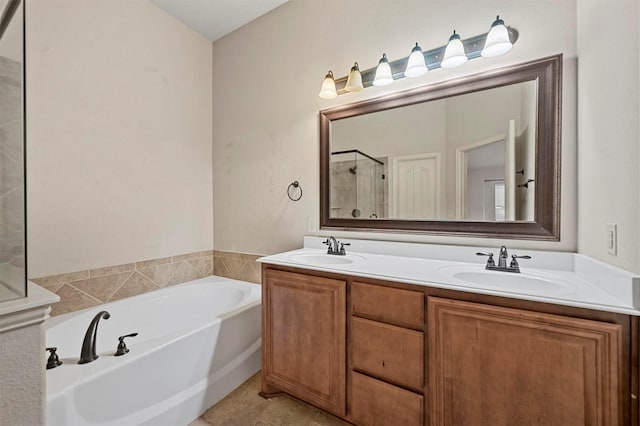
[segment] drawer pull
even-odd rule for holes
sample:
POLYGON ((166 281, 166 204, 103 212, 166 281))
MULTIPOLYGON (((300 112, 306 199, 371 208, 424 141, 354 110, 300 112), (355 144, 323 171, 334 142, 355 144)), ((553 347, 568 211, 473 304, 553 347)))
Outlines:
POLYGON ((385 363, 383 359, 382 363, 382 367, 385 367, 385 363))

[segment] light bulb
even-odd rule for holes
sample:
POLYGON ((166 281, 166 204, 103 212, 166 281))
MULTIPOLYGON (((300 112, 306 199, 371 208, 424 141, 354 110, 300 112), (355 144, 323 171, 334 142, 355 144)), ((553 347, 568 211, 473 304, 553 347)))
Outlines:
POLYGON ((324 99, 332 99, 337 97, 335 82, 332 71, 329 71, 323 80, 319 94, 319 98, 320 97, 324 99))
POLYGON ((487 35, 484 47, 481 52, 481 56, 486 57, 492 57, 499 56, 508 52, 513 46, 510 40, 507 28, 505 27, 504 22, 498 15, 492 25, 490 31, 487 35))
POLYGON ((363 90, 363 86, 361 73, 360 73, 358 64, 359 63, 355 62, 353 67, 352 67, 348 76, 347 82, 345 87, 345 91, 354 92, 363 90))
POLYGON ((412 50, 412 52, 408 60, 406 69, 404 73, 405 77, 413 78, 421 76, 425 74, 428 70, 428 69, 425 63, 424 55, 420 47, 417 42, 415 46, 412 50))
POLYGON ((382 57, 379 61, 378 67, 377 67, 374 79, 372 84, 375 86, 385 86, 389 85, 393 83, 393 77, 389 63, 387 57, 384 52, 382 57))
POLYGON ((444 57, 440 64, 441 68, 452 68, 460 66, 465 63, 468 59, 464 50, 464 47, 460 39, 460 37, 454 30, 453 34, 450 36, 448 44, 445 50, 444 57))

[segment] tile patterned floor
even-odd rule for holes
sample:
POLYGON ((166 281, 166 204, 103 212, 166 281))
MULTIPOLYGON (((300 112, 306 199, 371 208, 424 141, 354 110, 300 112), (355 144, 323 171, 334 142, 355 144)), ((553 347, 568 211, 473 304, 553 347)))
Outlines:
POLYGON ((260 371, 224 399, 204 413, 200 418, 193 422, 188 426, 342 426, 347 424, 315 408, 284 395, 272 398, 267 400, 259 396, 260 386, 260 371))

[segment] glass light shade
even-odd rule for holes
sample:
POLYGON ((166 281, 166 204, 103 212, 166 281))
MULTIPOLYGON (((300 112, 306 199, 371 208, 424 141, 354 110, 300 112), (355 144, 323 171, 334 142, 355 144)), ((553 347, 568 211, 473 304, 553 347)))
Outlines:
POLYGON ((390 65, 387 58, 385 53, 379 61, 378 67, 377 67, 374 79, 372 84, 375 86, 385 86, 389 85, 393 83, 393 78, 390 65))
POLYGON ((358 64, 359 63, 355 62, 353 67, 352 67, 348 76, 347 82, 345 88, 346 91, 350 92, 354 92, 363 90, 363 86, 361 73, 360 73, 358 64))
POLYGON ((495 57, 507 53, 513 46, 509 38, 508 31, 503 22, 498 15, 496 19, 493 23, 491 29, 486 38, 485 45, 481 52, 481 56, 486 57, 495 57))
POLYGON ((413 78, 423 76, 428 70, 425 61, 423 53, 417 42, 416 45, 412 50, 412 52, 408 60, 406 69, 404 73, 405 77, 413 78))
POLYGON ((335 82, 332 71, 329 71, 325 77, 322 83, 319 95, 322 99, 332 99, 337 97, 335 82))
POLYGON ((460 66, 464 64, 468 59, 464 50, 464 47, 460 39, 460 37, 454 30, 453 35, 449 39, 448 45, 445 50, 444 57, 440 65, 443 68, 452 68, 460 66))

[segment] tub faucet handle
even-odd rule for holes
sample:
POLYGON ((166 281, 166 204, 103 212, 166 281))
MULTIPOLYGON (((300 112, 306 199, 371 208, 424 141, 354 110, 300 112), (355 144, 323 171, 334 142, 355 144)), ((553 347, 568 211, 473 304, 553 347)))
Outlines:
POLYGON ((50 355, 47 361, 46 368, 47 369, 52 369, 62 364, 62 361, 60 361, 58 356, 56 353, 57 347, 50 347, 45 350, 50 352, 50 355))
POLYGON ((130 337, 134 337, 138 335, 137 331, 136 333, 132 333, 127 335, 120 336, 118 337, 119 341, 119 342, 116 353, 115 352, 114 356, 119 356, 124 355, 129 352, 129 350, 126 345, 124 341, 125 338, 130 337))

